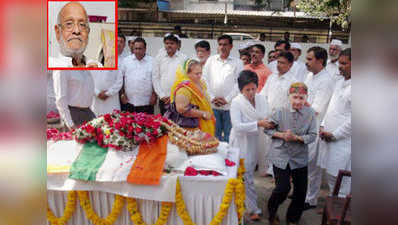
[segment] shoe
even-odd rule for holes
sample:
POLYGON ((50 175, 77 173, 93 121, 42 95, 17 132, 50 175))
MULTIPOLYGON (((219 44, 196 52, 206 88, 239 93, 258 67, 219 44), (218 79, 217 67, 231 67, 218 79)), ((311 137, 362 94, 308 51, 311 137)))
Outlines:
POLYGON ((272 225, 280 225, 280 221, 278 215, 274 218, 275 219, 269 220, 269 224, 272 225))
POLYGON ((299 225, 299 223, 298 222, 292 223, 294 222, 287 222, 287 225, 299 225))
POLYGON ((314 205, 310 205, 310 204, 306 202, 304 205, 303 210, 303 211, 316 208, 318 206, 314 205))

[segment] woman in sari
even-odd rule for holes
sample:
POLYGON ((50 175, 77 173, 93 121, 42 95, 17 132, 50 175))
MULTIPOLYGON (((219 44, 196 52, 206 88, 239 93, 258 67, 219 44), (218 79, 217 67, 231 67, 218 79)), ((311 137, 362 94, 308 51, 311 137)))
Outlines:
POLYGON ((254 171, 257 163, 259 159, 259 151, 265 151, 263 142, 265 141, 265 136, 262 128, 269 129, 274 126, 266 119, 268 116, 268 106, 265 97, 256 93, 258 85, 258 79, 257 74, 249 70, 243 70, 239 75, 238 80, 238 84, 240 92, 232 101, 230 110, 232 127, 230 138, 230 145, 239 149, 240 149, 240 158, 244 159, 246 171, 244 176, 246 192, 245 207, 246 208, 251 220, 260 220, 261 209, 258 207, 257 200, 257 194, 254 185, 254 171))
POLYGON ((211 106, 207 92, 207 88, 205 83, 202 79, 202 68, 200 62, 187 59, 184 64, 178 67, 176 74, 176 80, 172 88, 170 100, 171 104, 175 103, 176 112, 184 117, 189 118, 197 118, 199 121, 198 128, 202 131, 214 136, 215 130, 215 118, 211 106))

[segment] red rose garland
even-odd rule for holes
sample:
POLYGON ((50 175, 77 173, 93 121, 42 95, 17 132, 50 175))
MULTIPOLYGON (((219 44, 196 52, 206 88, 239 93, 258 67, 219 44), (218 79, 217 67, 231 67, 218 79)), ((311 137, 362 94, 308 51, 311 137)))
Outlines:
POLYGON ((159 115, 150 115, 142 113, 134 113, 115 111, 111 114, 106 114, 82 125, 72 133, 78 143, 83 143, 95 141, 100 147, 111 147, 118 150, 123 149, 130 150, 134 145, 138 145, 143 142, 153 142, 158 138, 167 133, 167 129, 161 125, 161 122, 167 122, 167 120, 159 115))

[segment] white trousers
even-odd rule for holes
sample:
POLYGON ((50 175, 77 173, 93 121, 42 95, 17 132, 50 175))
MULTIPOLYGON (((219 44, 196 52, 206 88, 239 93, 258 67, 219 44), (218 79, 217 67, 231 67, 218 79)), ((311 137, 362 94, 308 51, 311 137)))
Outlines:
MULTIPOLYGON (((338 196, 343 198, 344 197, 351 193, 351 177, 343 177, 338 196)), ((337 180, 337 177, 327 173, 327 177, 330 193, 331 194, 333 193, 334 187, 337 180)))
POLYGON ((254 174, 255 164, 249 165, 246 164, 246 171, 244 175, 245 183, 245 189, 246 193, 245 206, 249 214, 250 213, 254 213, 259 214, 262 212, 257 203, 258 196, 254 185, 254 174))
POLYGON ((304 202, 308 203, 313 206, 317 205, 318 196, 320 191, 322 180, 322 168, 317 165, 318 164, 319 144, 318 146, 319 140, 318 136, 316 140, 314 143, 309 144, 309 152, 308 173, 308 181, 307 192, 306 201, 304 202))

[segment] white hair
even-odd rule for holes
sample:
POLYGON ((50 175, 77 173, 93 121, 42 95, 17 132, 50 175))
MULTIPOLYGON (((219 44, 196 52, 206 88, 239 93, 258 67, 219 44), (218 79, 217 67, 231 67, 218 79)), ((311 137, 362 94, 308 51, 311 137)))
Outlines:
POLYGON ((88 43, 88 39, 86 45, 77 50, 71 50, 67 47, 64 39, 62 35, 60 35, 59 45, 61 54, 68 57, 81 57, 85 51, 87 47, 88 43))

